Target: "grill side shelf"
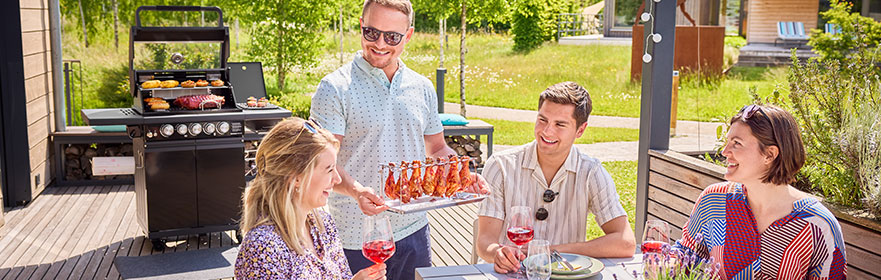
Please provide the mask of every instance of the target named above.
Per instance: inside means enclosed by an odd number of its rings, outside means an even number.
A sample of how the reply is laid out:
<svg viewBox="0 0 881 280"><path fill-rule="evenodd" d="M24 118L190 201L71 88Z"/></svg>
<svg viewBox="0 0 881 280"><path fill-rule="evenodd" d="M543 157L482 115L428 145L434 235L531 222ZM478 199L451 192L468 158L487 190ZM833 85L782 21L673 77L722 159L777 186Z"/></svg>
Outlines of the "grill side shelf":
<svg viewBox="0 0 881 280"><path fill-rule="evenodd" d="M109 108L107 109L82 109L81 112L84 122L88 125L138 125L143 124L143 117L130 108Z"/></svg>

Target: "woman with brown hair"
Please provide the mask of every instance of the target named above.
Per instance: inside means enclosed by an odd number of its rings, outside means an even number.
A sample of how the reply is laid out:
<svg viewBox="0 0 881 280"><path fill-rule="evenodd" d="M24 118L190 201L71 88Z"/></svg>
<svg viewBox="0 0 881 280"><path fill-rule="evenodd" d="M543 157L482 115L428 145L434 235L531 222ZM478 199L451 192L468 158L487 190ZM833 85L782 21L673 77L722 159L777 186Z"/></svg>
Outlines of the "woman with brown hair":
<svg viewBox="0 0 881 280"><path fill-rule="evenodd" d="M235 267L236 279L385 279L385 264L375 265L362 270L353 276L350 270L333 220L330 215L319 208L326 205L328 196L334 185L341 181L335 165L339 143L333 136L313 121L295 118L279 122L263 139L256 154L258 174L246 189L243 198L243 215L240 227L245 236L240 246Z"/></svg>
<svg viewBox="0 0 881 280"><path fill-rule="evenodd" d="M706 188L697 200L689 220L684 227L682 237L674 247L704 259L716 262L721 269L718 273L724 279L846 279L845 247L839 225L833 214L814 197L791 186L798 171L804 164L805 154L798 125L790 113L776 106L747 105L731 118L726 145L721 154L727 158L726 182L715 184Z"/></svg>

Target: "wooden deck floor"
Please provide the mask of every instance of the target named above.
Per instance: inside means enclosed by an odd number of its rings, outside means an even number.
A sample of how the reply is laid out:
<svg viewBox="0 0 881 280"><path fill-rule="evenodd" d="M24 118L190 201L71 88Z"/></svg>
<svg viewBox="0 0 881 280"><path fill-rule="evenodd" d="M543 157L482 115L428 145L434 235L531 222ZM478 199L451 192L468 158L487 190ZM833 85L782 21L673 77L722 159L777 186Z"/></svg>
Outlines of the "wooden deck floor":
<svg viewBox="0 0 881 280"><path fill-rule="evenodd" d="M61 187L49 188L28 206L8 209L5 216L6 223L0 230L0 279L121 279L113 263L115 256L138 256L195 250L236 245L233 231L200 236L194 235L169 238L168 248L163 251L154 251L151 244L140 230L135 217L134 187L130 185L117 186ZM471 254L472 222L476 217L477 205L473 205L436 210L429 213L431 225L431 243L433 254L433 265L438 266L468 264Z"/></svg>
<svg viewBox="0 0 881 280"><path fill-rule="evenodd" d="M432 257L432 262L433 266L446 266L465 265L470 264L473 233L472 224L477 217L478 203L429 211L429 216Z"/></svg>

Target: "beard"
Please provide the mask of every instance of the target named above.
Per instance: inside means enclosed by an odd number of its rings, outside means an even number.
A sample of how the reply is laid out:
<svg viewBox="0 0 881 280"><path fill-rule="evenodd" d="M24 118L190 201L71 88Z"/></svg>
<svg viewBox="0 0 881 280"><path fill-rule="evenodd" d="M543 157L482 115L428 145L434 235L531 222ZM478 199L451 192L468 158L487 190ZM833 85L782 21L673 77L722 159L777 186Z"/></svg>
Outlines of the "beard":
<svg viewBox="0 0 881 280"><path fill-rule="evenodd" d="M368 51L372 53L370 53L366 56L365 57L368 63L372 66L381 69L383 69L387 67L393 63L397 61L396 60L390 56L383 58L378 57L369 50Z"/></svg>

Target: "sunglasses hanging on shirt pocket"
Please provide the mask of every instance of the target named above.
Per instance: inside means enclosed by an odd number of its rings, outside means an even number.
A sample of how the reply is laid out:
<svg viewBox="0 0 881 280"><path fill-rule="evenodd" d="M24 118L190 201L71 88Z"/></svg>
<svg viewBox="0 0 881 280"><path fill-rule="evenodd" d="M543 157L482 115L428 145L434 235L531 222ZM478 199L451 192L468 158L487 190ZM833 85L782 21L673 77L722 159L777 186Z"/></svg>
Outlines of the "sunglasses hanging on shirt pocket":
<svg viewBox="0 0 881 280"><path fill-rule="evenodd" d="M555 192L549 189L547 189L543 194L541 199L545 202L549 203L554 201L557 195L559 195L559 192ZM542 207L536 210L535 217L538 220L542 221L547 219L549 215L549 213L546 208Z"/></svg>

